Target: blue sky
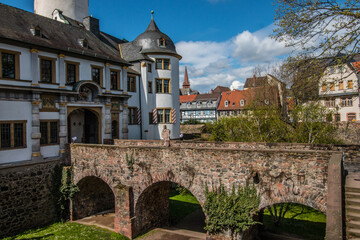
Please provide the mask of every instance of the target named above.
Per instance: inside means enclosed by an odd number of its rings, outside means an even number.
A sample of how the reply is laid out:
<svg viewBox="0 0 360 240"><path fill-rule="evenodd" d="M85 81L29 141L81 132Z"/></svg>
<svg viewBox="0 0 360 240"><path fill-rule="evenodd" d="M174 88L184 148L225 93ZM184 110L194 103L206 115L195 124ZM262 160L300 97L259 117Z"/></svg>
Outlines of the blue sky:
<svg viewBox="0 0 360 240"><path fill-rule="evenodd" d="M188 66L189 76L192 88L205 92L209 91L217 85L222 85L235 88L241 88L246 78L252 76L254 66L267 66L271 63L277 62L290 51L267 36L271 33L275 10L271 0L259 0L255 1L243 0L141 0L134 1L109 0L90 0L90 14L99 19L101 30L120 38L125 38L130 41L145 30L150 20L150 11L154 10L156 23L162 31L171 37L177 47L178 52L183 56L180 68L180 83L183 79L184 65ZM33 0L0 0L0 2L33 12Z"/></svg>

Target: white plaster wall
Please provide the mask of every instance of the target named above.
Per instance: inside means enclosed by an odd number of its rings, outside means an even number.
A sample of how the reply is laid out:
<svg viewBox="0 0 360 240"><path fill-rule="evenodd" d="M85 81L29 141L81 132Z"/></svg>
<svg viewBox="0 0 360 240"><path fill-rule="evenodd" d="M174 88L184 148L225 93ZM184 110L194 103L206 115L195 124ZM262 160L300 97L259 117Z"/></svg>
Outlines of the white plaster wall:
<svg viewBox="0 0 360 240"><path fill-rule="evenodd" d="M155 89L155 79L160 78L166 78L171 79L171 94L161 94L157 93L149 94L148 99L149 109L160 108L176 108L176 122L175 124L157 124L149 127L149 139L160 139L161 133L165 125L170 129L171 133L171 139L175 139L179 138L180 134L180 111L179 88L179 60L178 58L166 55L148 55L155 61L156 58L166 58L170 59L171 65L171 70L159 70L155 69L155 63L153 63L152 75L148 77L148 81L152 79L153 83L154 91Z"/></svg>
<svg viewBox="0 0 360 240"><path fill-rule="evenodd" d="M319 94L322 96L330 96L338 94L355 93L352 97L353 105L350 107L341 107L341 97L348 98L351 96L340 96L332 97L335 98L335 108L329 108L335 113L340 114L341 121L347 121L347 113L356 113L356 120L359 121L360 119L360 115L359 96L358 92L359 88L359 81L357 76L355 72L351 69L350 69L348 65L342 65L342 71L340 71L339 66L333 66L333 72L330 72L330 67L327 68L325 74L321 79L319 85ZM348 81L353 81L353 89L347 89ZM333 91L330 90L330 83L335 83L335 90ZM323 92L322 85L327 83L327 90ZM339 83L341 80L343 83L343 89L339 89ZM323 101L324 107L325 105L325 101Z"/></svg>
<svg viewBox="0 0 360 240"><path fill-rule="evenodd" d="M320 89L319 87L320 94L325 94L348 93L357 92L358 88L358 78L355 72L346 65L341 66L343 70L342 72L340 71L338 66L334 66L334 73L330 73L330 67L326 69L326 71L323 77L321 78L320 83ZM329 85L329 83L333 83L331 82L335 83L335 91L331 91ZM347 89L348 81L352 81L353 83L353 88L351 89ZM327 83L328 88L326 92L322 91L322 85ZM344 87L341 91L339 88L339 82L342 81L343 83L343 87Z"/></svg>
<svg viewBox="0 0 360 240"><path fill-rule="evenodd" d="M129 132L128 133L128 138L131 139L140 139L140 125L129 125L128 128Z"/></svg>
<svg viewBox="0 0 360 240"><path fill-rule="evenodd" d="M44 146L40 147L40 151L43 157L46 158L54 157L58 157L59 155L60 146L58 145L52 145L50 146Z"/></svg>
<svg viewBox="0 0 360 240"><path fill-rule="evenodd" d="M10 150L0 150L0 164L30 160L31 160L31 156L32 152L31 147L31 135L32 127L31 129L32 116L31 109L32 111L32 106L30 102L14 101L0 101L0 121L27 120L26 127L26 143L27 147L25 148Z"/></svg>
<svg viewBox="0 0 360 240"><path fill-rule="evenodd" d="M34 12L40 15L47 17L52 18L52 12L56 9L63 11L63 14L69 17L78 21L82 22L83 18L87 16L89 16L89 0L36 0L34 2Z"/></svg>

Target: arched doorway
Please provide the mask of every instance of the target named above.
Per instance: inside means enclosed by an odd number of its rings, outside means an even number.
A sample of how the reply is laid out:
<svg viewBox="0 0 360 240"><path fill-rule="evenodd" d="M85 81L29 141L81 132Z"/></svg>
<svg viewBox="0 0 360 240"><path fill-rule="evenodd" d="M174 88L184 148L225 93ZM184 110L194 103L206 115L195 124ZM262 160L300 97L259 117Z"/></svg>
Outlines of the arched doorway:
<svg viewBox="0 0 360 240"><path fill-rule="evenodd" d="M68 142L83 143L97 144L101 142L100 137L100 124L99 118L97 113L91 110L84 108L79 108L74 110L69 114L68 119Z"/></svg>
<svg viewBox="0 0 360 240"><path fill-rule="evenodd" d="M144 190L139 197L135 205L134 234L135 237L155 228L161 227L163 228L169 226L181 229L202 233L205 235L204 226L205 228L205 217L200 204L194 196L186 189L175 183L167 181L162 181L153 184ZM181 197L179 187L186 191L184 198ZM192 201L188 199L192 197Z"/></svg>
<svg viewBox="0 0 360 240"><path fill-rule="evenodd" d="M72 220L77 220L82 219L79 223L87 224L89 223L103 227L113 230L114 229L115 207L115 196L112 190L108 185L108 184L99 178L93 176L89 176L84 178L77 184L79 188L79 192L77 192L72 200ZM93 216L90 218L86 217Z"/></svg>

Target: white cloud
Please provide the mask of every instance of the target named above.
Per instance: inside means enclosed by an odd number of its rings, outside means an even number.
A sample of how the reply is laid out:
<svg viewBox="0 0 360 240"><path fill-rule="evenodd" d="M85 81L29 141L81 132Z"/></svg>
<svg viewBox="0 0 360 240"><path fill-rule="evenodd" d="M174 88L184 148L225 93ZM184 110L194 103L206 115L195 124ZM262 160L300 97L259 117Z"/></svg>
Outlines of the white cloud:
<svg viewBox="0 0 360 240"><path fill-rule="evenodd" d="M270 62L277 61L283 56L289 54L291 50L267 36L272 28L271 25L261 30L254 33L245 31L224 42L200 41L180 42L176 44L177 52L184 57L181 62L182 65L180 70L183 75L185 64L188 68L191 87L202 92L207 92L219 85L230 87L238 89L244 84L245 79L253 75L253 68L258 65L268 65Z"/></svg>
<svg viewBox="0 0 360 240"><path fill-rule="evenodd" d="M230 87L231 90L238 89L239 91L239 89L243 88L244 85L245 84L239 81L233 81Z"/></svg>
<svg viewBox="0 0 360 240"><path fill-rule="evenodd" d="M236 36L233 42L235 46L234 49L234 53L231 55L235 58L238 58L242 62L267 62L275 59L275 57L289 54L291 52L289 48L285 48L283 44L275 41L276 40L269 38L271 37L260 38L253 34L248 31L244 31L244 32Z"/></svg>

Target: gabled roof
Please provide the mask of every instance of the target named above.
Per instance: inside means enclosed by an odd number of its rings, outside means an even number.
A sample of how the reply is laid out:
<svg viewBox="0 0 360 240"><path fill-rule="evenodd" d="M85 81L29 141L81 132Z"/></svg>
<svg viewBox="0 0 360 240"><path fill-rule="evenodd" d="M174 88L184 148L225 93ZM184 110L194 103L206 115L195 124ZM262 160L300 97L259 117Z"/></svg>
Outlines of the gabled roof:
<svg viewBox="0 0 360 240"><path fill-rule="evenodd" d="M217 86L213 91L213 92L218 93L225 92L226 91L230 91L230 88L222 86Z"/></svg>
<svg viewBox="0 0 360 240"><path fill-rule="evenodd" d="M193 102L195 99L197 95L180 95L180 103L182 103Z"/></svg>
<svg viewBox="0 0 360 240"><path fill-rule="evenodd" d="M61 53L71 53L84 56L118 63L124 65L129 65L125 60L121 58L119 52L104 43L92 33L84 28L62 23L58 21L3 4L0 4L0 41L3 42L17 43L20 45L27 47L50 50ZM43 37L34 36L31 30L36 27L40 27L43 34ZM88 49L84 49L79 42L82 39L87 39L89 47Z"/></svg>
<svg viewBox="0 0 360 240"><path fill-rule="evenodd" d="M217 111L241 110L247 108L251 104L255 103L256 105L261 106L265 105L265 100L269 100L269 104L274 106L279 104L279 98L278 88L275 86L266 86L262 87L258 87L242 90L236 90L224 92L222 94ZM244 106L241 106L240 101L244 99ZM225 101L228 101L228 107L225 106Z"/></svg>
<svg viewBox="0 0 360 240"><path fill-rule="evenodd" d="M217 101L219 98L221 94L222 93L211 93L207 94L200 94L196 95L195 101Z"/></svg>
<svg viewBox="0 0 360 240"><path fill-rule="evenodd" d="M221 98L218 108L218 110L237 110L245 108L251 99L251 95L250 95L248 90L232 90L234 91L229 91L223 92ZM241 106L240 103L241 100L245 100L245 102L244 106ZM225 107L225 101L228 101L229 103L228 107Z"/></svg>
<svg viewBox="0 0 360 240"><path fill-rule="evenodd" d="M255 76L251 78L247 78L244 86L244 89L247 88L260 87L265 85L266 83L267 79L266 75L265 77L255 77Z"/></svg>

